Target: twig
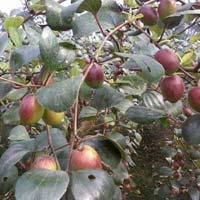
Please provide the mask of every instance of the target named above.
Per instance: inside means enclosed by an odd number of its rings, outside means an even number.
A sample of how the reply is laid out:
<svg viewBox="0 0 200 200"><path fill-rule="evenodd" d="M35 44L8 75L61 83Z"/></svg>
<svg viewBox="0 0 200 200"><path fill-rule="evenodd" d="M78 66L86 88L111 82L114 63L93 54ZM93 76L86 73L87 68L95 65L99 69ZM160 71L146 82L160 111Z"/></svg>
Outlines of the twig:
<svg viewBox="0 0 200 200"><path fill-rule="evenodd" d="M23 84L12 80L1 77L0 76L0 80L10 83L23 87L42 87L39 85L35 85L29 84L31 85L25 84Z"/></svg>
<svg viewBox="0 0 200 200"><path fill-rule="evenodd" d="M50 147L56 162L56 164L58 168L59 169L60 169L60 165L58 161L54 147L52 142L52 138L50 128L47 124L46 127L48 140L48 144Z"/></svg>
<svg viewBox="0 0 200 200"><path fill-rule="evenodd" d="M158 44L160 41L162 41L162 39L164 35L166 29L166 25L164 25L163 30L160 37L157 41Z"/></svg>
<svg viewBox="0 0 200 200"><path fill-rule="evenodd" d="M107 35L104 39L104 40L101 45L98 49L95 56L95 59L98 60L99 55L100 57L101 51L102 49L105 44L105 43L108 39L110 37L117 31L129 23L128 21L127 21L123 23L118 26L109 33Z"/></svg>
<svg viewBox="0 0 200 200"><path fill-rule="evenodd" d="M90 70L92 67L94 63L94 61L92 61L90 65L88 67L85 73L82 78L77 91L75 100L74 105L74 114L73 123L74 121L73 130L74 130L72 135L71 138L71 142L69 156L67 162L66 172L69 173L71 158L73 150L73 148L75 144L75 140L77 136L78 132L77 129L78 131L77 127L78 113L79 96L79 94L81 86Z"/></svg>
<svg viewBox="0 0 200 200"><path fill-rule="evenodd" d="M161 46L157 43L159 42L157 42L146 32L141 28L134 23L132 23L133 26L144 34L149 38L151 42L155 44L155 46L159 48L160 50L161 48Z"/></svg>

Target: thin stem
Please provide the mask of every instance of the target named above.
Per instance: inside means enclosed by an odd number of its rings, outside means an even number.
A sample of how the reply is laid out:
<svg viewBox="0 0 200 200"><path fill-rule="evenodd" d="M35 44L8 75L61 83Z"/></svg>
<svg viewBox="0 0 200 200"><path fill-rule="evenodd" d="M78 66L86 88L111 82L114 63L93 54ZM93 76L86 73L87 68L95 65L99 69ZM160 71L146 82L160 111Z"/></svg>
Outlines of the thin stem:
<svg viewBox="0 0 200 200"><path fill-rule="evenodd" d="M60 165L58 161L54 147L52 142L52 138L50 128L47 124L46 127L48 140L48 144L50 147L56 162L56 164L58 168L59 169L60 169Z"/></svg>
<svg viewBox="0 0 200 200"><path fill-rule="evenodd" d="M100 30L100 31L105 38L106 36L106 34L105 34L101 25L98 18L97 14L95 14L93 15Z"/></svg>
<svg viewBox="0 0 200 200"><path fill-rule="evenodd" d="M109 33L108 33L104 39L104 40L101 44L96 53L95 58L97 61L99 56L100 56L101 52L101 51L106 42L109 38L110 37L117 31L129 23L128 21L127 21L123 23L118 26Z"/></svg>
<svg viewBox="0 0 200 200"><path fill-rule="evenodd" d="M22 87L42 87L39 85L34 85L30 84L30 85L20 83L12 80L1 77L0 76L0 80L10 83L15 84Z"/></svg>
<svg viewBox="0 0 200 200"><path fill-rule="evenodd" d="M161 48L161 46L157 43L159 42L157 42L146 32L141 28L134 23L132 23L133 26L147 36L152 42L152 43L156 44L154 45L157 46L160 50Z"/></svg>
<svg viewBox="0 0 200 200"><path fill-rule="evenodd" d="M94 61L92 61L88 67L82 78L77 90L74 106L74 114L73 123L74 121L73 130L74 130L72 135L71 138L71 143L70 148L69 157L67 161L67 165L66 172L69 173L71 158L73 150L73 148L75 144L75 140L78 134L77 128L78 114L79 97L79 94L81 86L89 72L92 67L94 63Z"/></svg>
<svg viewBox="0 0 200 200"><path fill-rule="evenodd" d="M164 35L166 29L166 25L165 25L162 32L160 37L157 41L158 44L160 41L162 41L162 39Z"/></svg>

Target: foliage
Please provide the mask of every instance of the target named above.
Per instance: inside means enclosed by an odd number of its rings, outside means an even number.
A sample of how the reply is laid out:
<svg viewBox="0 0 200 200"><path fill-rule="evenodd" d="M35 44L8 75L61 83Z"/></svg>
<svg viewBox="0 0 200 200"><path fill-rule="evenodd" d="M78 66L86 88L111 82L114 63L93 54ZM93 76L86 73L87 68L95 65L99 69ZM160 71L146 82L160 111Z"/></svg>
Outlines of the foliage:
<svg viewBox="0 0 200 200"><path fill-rule="evenodd" d="M200 161L200 154L199 113L193 109L186 113L185 109L191 109L187 99L188 90L199 83L199 23L200 7L199 3L186 3L182 1L175 2L176 10L172 15L158 18L156 22L145 25L141 22L145 14L137 13L142 5L147 4L156 9L160 2L154 1L124 1L123 5L119 5L115 0L81 0L73 1L67 6L62 5L63 1L45 0L25 0L25 9L11 12L10 16L1 15L2 29L0 35L0 111L0 199L10 194L15 196L16 200L53 199L51 200L68 199L80 200L109 199L117 200L126 199L130 190L135 195L138 191L134 179L134 166L139 164L133 161L143 136L143 128L157 124L170 130L171 141L160 147L166 160L165 165L155 172L160 184L154 188L155 198L164 199L199 199ZM169 48L173 49L180 63L175 74L184 80L185 89L182 97L175 98L176 103L167 101L160 88L160 81L166 76L166 72L162 65L154 57L155 53L161 48ZM22 125L20 119L19 106L25 96L34 92L37 101L43 108L56 112L64 112L64 118L61 123L54 126L49 126L41 119L34 124ZM73 150L78 149L85 144L89 145L96 150L101 159L102 169L88 169L74 170L70 165ZM104 72L104 83L92 89L85 79L96 62ZM33 169L32 164L35 159L43 154L53 156L58 170L53 171L48 169ZM200 105L199 98L194 100ZM171 89L170 95L174 95ZM173 88L177 89L175 84Z"/></svg>

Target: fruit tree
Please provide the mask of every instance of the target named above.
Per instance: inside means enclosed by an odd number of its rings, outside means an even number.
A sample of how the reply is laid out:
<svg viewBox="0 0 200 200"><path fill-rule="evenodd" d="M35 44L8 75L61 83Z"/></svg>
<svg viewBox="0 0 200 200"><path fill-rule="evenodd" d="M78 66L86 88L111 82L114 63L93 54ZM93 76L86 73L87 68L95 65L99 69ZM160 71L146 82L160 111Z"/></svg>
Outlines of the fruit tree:
<svg viewBox="0 0 200 200"><path fill-rule="evenodd" d="M200 64L199 48L200 44L200 3L183 0L125 0L120 2L112 0L24 0L23 9L15 9L8 15L1 12L0 19L1 28L0 37L0 194L0 199L33 200L100 200L151 199L196 200L200 198L200 86L199 78ZM151 167L151 191L147 196L142 185L147 181L145 173ZM141 152L150 159L148 161L137 159Z"/></svg>

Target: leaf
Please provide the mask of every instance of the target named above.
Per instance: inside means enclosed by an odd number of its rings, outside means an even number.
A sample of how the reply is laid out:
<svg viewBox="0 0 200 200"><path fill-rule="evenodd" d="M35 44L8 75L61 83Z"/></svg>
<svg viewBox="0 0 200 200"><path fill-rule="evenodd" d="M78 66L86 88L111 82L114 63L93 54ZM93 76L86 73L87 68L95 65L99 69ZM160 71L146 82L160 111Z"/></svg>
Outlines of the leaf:
<svg viewBox="0 0 200 200"><path fill-rule="evenodd" d="M194 43L200 40L200 34L198 33L190 37L189 42L193 44Z"/></svg>
<svg viewBox="0 0 200 200"><path fill-rule="evenodd" d="M184 15L200 15L200 9L196 9L194 10L188 10L180 12L176 12L176 13L169 16L167 17L172 17Z"/></svg>
<svg viewBox="0 0 200 200"><path fill-rule="evenodd" d="M93 13L91 14L96 15L99 10L101 7L101 0L84 0L80 5L78 9L79 12L87 11Z"/></svg>
<svg viewBox="0 0 200 200"><path fill-rule="evenodd" d="M68 194L68 199L81 200L94 200L94 199L98 200L102 199L102 200L106 199L113 200L121 200L122 198L120 191L119 193L119 188L115 185L112 178L105 171L101 170L80 170L72 173L70 188L70 193L72 194ZM117 193L118 195L115 194Z"/></svg>
<svg viewBox="0 0 200 200"><path fill-rule="evenodd" d="M18 108L19 110L18 106L14 106L12 107L7 109L5 113L4 112L2 119L3 117L3 123L9 125L15 125L19 124L20 120L19 114L18 112Z"/></svg>
<svg viewBox="0 0 200 200"><path fill-rule="evenodd" d="M17 125L19 126L14 127L11 131L8 138L10 140L18 141L22 140L26 140L30 139L29 135L25 127L21 125Z"/></svg>
<svg viewBox="0 0 200 200"><path fill-rule="evenodd" d="M84 106L86 107L83 107L79 115L79 118L86 118L95 117L97 115L97 111L94 107L88 106Z"/></svg>
<svg viewBox="0 0 200 200"><path fill-rule="evenodd" d="M131 100L125 99L113 107L115 108L121 112L121 113L126 114L124 113L128 110L127 109L133 106L133 102Z"/></svg>
<svg viewBox="0 0 200 200"><path fill-rule="evenodd" d="M125 114L125 115L128 119L137 123L150 123L159 119L163 117L164 117L164 113L162 111L150 108L139 106L135 107L132 107L127 110Z"/></svg>
<svg viewBox="0 0 200 200"><path fill-rule="evenodd" d="M12 101L16 101L19 100L24 96L26 96L24 95L28 92L28 88L22 88L18 89L12 89L12 92L11 90L7 96L6 95L7 99L8 99Z"/></svg>
<svg viewBox="0 0 200 200"><path fill-rule="evenodd" d="M113 107L119 103L123 100L123 95L119 92L111 87L106 85L103 85L102 87L95 90L93 99L92 104L93 107L97 108L97 110L101 110L106 108L110 108Z"/></svg>
<svg viewBox="0 0 200 200"><path fill-rule="evenodd" d="M16 167L14 166L10 168L7 172L8 173L4 175L4 180L1 184L0 182L0 194L4 194L8 192L12 189L14 185L17 180L18 176L18 171Z"/></svg>
<svg viewBox="0 0 200 200"><path fill-rule="evenodd" d="M25 148L25 146L21 144L17 144L8 148L4 153L0 159L0 183L2 183L5 176L11 168L12 167L19 161L21 160L23 156L27 154L29 151L29 149Z"/></svg>
<svg viewBox="0 0 200 200"><path fill-rule="evenodd" d="M15 191L15 195L17 200L34 200L38 199L43 200L60 200L67 188L69 183L69 178L66 172L62 171L53 171L45 169L33 169L23 174L18 180L16 184Z"/></svg>
<svg viewBox="0 0 200 200"><path fill-rule="evenodd" d="M5 29L9 35L14 44L18 47L21 46L22 43L22 39L21 34L20 34L18 29L22 24L24 20L24 18L20 16L15 16L17 17L7 17L4 22L3 25Z"/></svg>
<svg viewBox="0 0 200 200"><path fill-rule="evenodd" d="M149 56L143 55L130 54L120 53L115 53L118 55L123 57L127 57L133 59L136 63L139 68L141 68L142 72L143 72L144 78L150 82L158 82L164 74L165 73L164 69L161 64L156 61L156 60Z"/></svg>
<svg viewBox="0 0 200 200"><path fill-rule="evenodd" d="M19 48L18 48L13 51L12 51L10 59L10 65L11 69L15 71L22 67L22 66L27 64L38 57L40 53L38 46L23 46Z"/></svg>
<svg viewBox="0 0 200 200"><path fill-rule="evenodd" d="M195 114L188 118L187 119L183 124L182 127L182 135L184 139L189 145L193 145L200 144L200 114Z"/></svg>
<svg viewBox="0 0 200 200"><path fill-rule="evenodd" d="M59 49L59 45L56 37L52 31L49 27L45 27L43 30L41 39L39 43L39 45L41 57L44 63L46 68L52 70L56 70L60 65L57 58L58 57Z"/></svg>
<svg viewBox="0 0 200 200"><path fill-rule="evenodd" d="M0 57L2 53L3 53L7 46L9 41L8 34L5 32L1 32L0 35Z"/></svg>
<svg viewBox="0 0 200 200"><path fill-rule="evenodd" d="M62 112L67 110L65 109L69 109L73 104L75 100L78 89L79 86L81 81L81 77L77 77L73 78L67 79L66 80L59 82L53 84L40 89L36 92L38 102L43 106L48 109L52 110L56 112Z"/></svg>
<svg viewBox="0 0 200 200"><path fill-rule="evenodd" d="M47 22L51 29L61 31L65 31L71 29L72 16L71 12L69 16L65 15L64 17L63 12L66 9L58 3L54 1L50 0L48 0L46 4L46 14ZM74 13L76 10L75 8Z"/></svg>
<svg viewBox="0 0 200 200"><path fill-rule="evenodd" d="M173 172L171 168L165 166L161 166L163 167L160 167L159 172L160 175L166 177L167 177L171 176Z"/></svg>
<svg viewBox="0 0 200 200"><path fill-rule="evenodd" d="M114 141L114 140L107 138L103 136L100 137L86 141L86 142L83 143L91 146L97 151L101 158L101 160L112 168L116 168L117 166L120 162L122 157L125 157L125 155L124 151L119 144Z"/></svg>
<svg viewBox="0 0 200 200"><path fill-rule="evenodd" d="M59 129L55 128L51 128L53 129L50 129L50 131L52 139L52 144L55 149L66 144L67 144L67 142L66 137L65 139L63 132ZM48 138L46 130L45 132L40 133L36 138L36 150L39 151L43 150L44 148L48 146Z"/></svg>
<svg viewBox="0 0 200 200"><path fill-rule="evenodd" d="M124 18L123 17L120 13L120 11L116 3L117 2L112 1L112 3L110 6L106 5L102 6L102 8L98 11L97 16L97 17L102 28L104 30L112 28L124 22ZM74 35L74 36L79 37L87 36L95 32L99 32L100 31L98 26L94 17L91 13L84 13L78 16L75 16L75 19L72 24L72 28Z"/></svg>
<svg viewBox="0 0 200 200"><path fill-rule="evenodd" d="M147 85L147 84L144 79L143 79L137 75L128 75L124 77L123 78L123 79L119 81L115 82L118 83L121 85L120 87L124 92L126 95L132 95L137 96L135 95L140 95L144 92L146 91Z"/></svg>
<svg viewBox="0 0 200 200"><path fill-rule="evenodd" d="M4 81L0 80L0 100L4 98L5 96L6 98L6 96L12 89L12 84ZM7 77L1 76L5 78Z"/></svg>
<svg viewBox="0 0 200 200"><path fill-rule="evenodd" d="M189 189L189 192L188 192L191 199L192 200L199 200L200 198L200 193L198 189L197 188L193 188L193 187Z"/></svg>

